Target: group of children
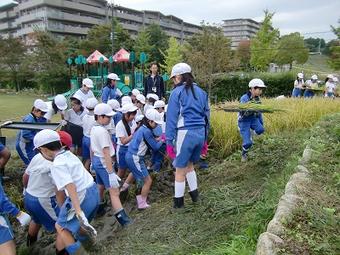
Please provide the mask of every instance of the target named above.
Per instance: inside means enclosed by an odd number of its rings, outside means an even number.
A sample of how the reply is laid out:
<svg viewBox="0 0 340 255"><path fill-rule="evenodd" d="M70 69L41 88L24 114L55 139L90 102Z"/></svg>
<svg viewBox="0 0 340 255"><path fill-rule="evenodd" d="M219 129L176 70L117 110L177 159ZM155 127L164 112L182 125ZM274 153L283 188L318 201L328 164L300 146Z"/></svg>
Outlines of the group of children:
<svg viewBox="0 0 340 255"><path fill-rule="evenodd" d="M32 245L37 239L39 230L42 226L48 231L56 233L56 254L85 254L81 242L94 240L97 234L90 222L96 215L105 213L104 191L108 191L115 217L122 226L130 225L132 221L124 209L120 199L120 192L126 192L131 184L135 182L137 187L136 201L138 210L149 208L148 196L152 183L149 171L159 172L166 155L171 159L176 170L175 175L174 208L182 208L184 204L185 182L189 187L189 193L193 202L197 202L199 197L196 172L193 165L200 160L201 154L206 155L208 148L207 142L210 114L207 95L194 81L190 66L184 63L179 63L173 67L171 78L175 84L167 105L154 93L150 93L145 96L135 89L127 96L122 96L115 83L120 79L116 74L109 74L107 85L103 88L101 103L95 98L91 90L93 83L89 78L83 79L82 86L70 99L71 108L67 110L67 100L63 95L57 95L51 103L38 99L34 102L31 113L24 118L24 122L41 123L51 121L52 115L59 114L63 131L43 130L39 132L32 130L21 130L17 137L17 150L26 167L23 179L24 189L24 203L27 213L21 212L9 202L2 189L0 191L1 213L11 213L23 224L29 224L27 239L27 245ZM0 248L10 254L16 254L10 227L3 229L5 219L0 218ZM145 158L148 154L151 162L151 166Z"/></svg>
<svg viewBox="0 0 340 255"><path fill-rule="evenodd" d="M305 81L304 78L304 74L302 73L298 73L295 81L294 82L294 88L292 92L292 97L293 97L297 98L302 96L302 94L304 98L311 98L315 96L315 89L319 88L320 82L317 75L313 74L310 79ZM335 75L330 74L326 76L324 92L324 97L335 99L338 82L338 79Z"/></svg>

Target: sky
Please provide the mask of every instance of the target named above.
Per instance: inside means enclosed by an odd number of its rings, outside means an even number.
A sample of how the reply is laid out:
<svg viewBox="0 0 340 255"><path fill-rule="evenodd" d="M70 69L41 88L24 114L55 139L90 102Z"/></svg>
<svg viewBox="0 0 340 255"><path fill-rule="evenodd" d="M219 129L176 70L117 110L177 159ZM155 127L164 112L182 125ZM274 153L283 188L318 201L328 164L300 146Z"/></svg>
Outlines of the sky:
<svg viewBox="0 0 340 255"><path fill-rule="evenodd" d="M273 19L273 27L279 29L281 36L293 32L300 32L305 38L312 37L320 37L328 41L337 37L331 31L330 25L337 26L340 18L340 0L114 0L114 4L138 10L150 10L159 11L166 15L171 14L180 18L187 22L199 25L202 20L211 24L221 24L223 20L227 19L242 18L250 18L258 21L262 21L264 16L263 12L266 8L271 12L275 12Z"/></svg>

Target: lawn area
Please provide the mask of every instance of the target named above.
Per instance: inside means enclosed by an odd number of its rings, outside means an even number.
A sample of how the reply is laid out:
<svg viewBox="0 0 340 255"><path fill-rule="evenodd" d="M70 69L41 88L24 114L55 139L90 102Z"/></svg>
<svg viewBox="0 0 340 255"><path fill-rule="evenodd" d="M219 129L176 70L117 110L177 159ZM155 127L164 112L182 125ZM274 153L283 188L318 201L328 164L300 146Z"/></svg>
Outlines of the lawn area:
<svg viewBox="0 0 340 255"><path fill-rule="evenodd" d="M295 72L299 72L304 71L308 78L312 74L318 73L323 74L324 77L326 75L324 74L334 73L334 69L333 71L329 66L327 62L328 61L328 57L324 55L309 55L309 57L306 63L302 65L298 64L295 64L292 69L297 71Z"/></svg>

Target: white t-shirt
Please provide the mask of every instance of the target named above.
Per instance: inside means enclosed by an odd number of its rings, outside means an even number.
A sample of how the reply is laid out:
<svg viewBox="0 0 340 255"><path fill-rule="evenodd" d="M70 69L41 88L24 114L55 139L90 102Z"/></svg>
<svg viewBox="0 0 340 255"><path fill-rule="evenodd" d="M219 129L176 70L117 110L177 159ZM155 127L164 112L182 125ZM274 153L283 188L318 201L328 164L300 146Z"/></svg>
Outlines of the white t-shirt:
<svg viewBox="0 0 340 255"><path fill-rule="evenodd" d="M295 80L294 84L294 88L297 88L302 89L304 85L304 80L299 80L301 81Z"/></svg>
<svg viewBox="0 0 340 255"><path fill-rule="evenodd" d="M120 138L124 137L128 137L128 134L126 130L122 120L117 123L116 130L117 144L120 145L128 146L131 143L124 144L126 145L122 144L122 143ZM131 131L131 135L134 132L137 126L136 122L133 119L133 121L129 123L129 124Z"/></svg>
<svg viewBox="0 0 340 255"><path fill-rule="evenodd" d="M330 82L326 82L325 86L328 93L334 93L334 91L336 87L336 85L334 83Z"/></svg>
<svg viewBox="0 0 340 255"><path fill-rule="evenodd" d="M38 154L34 156L27 168L26 167L25 173L29 175L29 178L26 190L30 195L40 198L49 198L55 195L55 186L53 180L51 176L51 169L54 164L50 161L46 160L39 152Z"/></svg>
<svg viewBox="0 0 340 255"><path fill-rule="evenodd" d="M65 187L68 184L72 183L76 186L76 190L81 204L84 198L86 193L86 189L92 186L94 182L94 180L90 173L85 169L82 163L79 158L69 151L63 151L54 158L53 165L51 169L51 174L54 182L58 190L65 190L66 195L69 196Z"/></svg>
<svg viewBox="0 0 340 255"><path fill-rule="evenodd" d="M70 110L66 111L64 118L65 120L70 122L76 125L81 126L83 125L83 118L86 113L85 111L76 113L73 109L68 109Z"/></svg>
<svg viewBox="0 0 340 255"><path fill-rule="evenodd" d="M115 151L112 142L111 136L108 130L104 127L100 125L95 125L91 130L91 137L90 135L91 142L91 150L93 151L94 155L102 159L104 159L103 150L104 148L108 147L110 151L110 155L113 156L115 155ZM103 160L102 163L104 163Z"/></svg>
<svg viewBox="0 0 340 255"><path fill-rule="evenodd" d="M91 116L88 112L87 114L85 114L82 121L83 121L83 132L84 136L90 137L92 127L93 127L96 123L93 113Z"/></svg>
<svg viewBox="0 0 340 255"><path fill-rule="evenodd" d="M94 97L95 97L92 91L93 90L89 90L86 94L82 89L77 90L74 94L74 96L76 95L81 98L81 102L83 107L86 108L86 103L87 99Z"/></svg>
<svg viewBox="0 0 340 255"><path fill-rule="evenodd" d="M52 101L47 101L49 102L45 102L48 106L48 112L44 115L45 116L43 117L49 121L51 121L52 117L56 114L52 106ZM63 115L65 114L65 111L57 111Z"/></svg>

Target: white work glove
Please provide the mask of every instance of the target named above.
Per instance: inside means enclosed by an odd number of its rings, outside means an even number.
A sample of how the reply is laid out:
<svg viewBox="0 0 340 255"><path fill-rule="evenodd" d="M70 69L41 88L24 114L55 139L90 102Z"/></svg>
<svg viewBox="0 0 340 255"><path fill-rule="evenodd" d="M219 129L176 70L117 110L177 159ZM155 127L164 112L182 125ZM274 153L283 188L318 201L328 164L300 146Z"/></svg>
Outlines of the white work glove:
<svg viewBox="0 0 340 255"><path fill-rule="evenodd" d="M16 219L20 222L21 226L24 226L29 224L31 220L31 219L30 215L22 211L20 211L16 218L18 218Z"/></svg>
<svg viewBox="0 0 340 255"><path fill-rule="evenodd" d="M119 188L120 184L119 186L119 181L121 181L120 177L113 171L114 172L108 173L109 175L109 180L111 189L112 188Z"/></svg>
<svg viewBox="0 0 340 255"><path fill-rule="evenodd" d="M83 211L81 211L79 215L78 213L76 216L79 222L81 227L93 238L95 238L97 236L97 232L93 226L89 223Z"/></svg>
<svg viewBox="0 0 340 255"><path fill-rule="evenodd" d="M65 120L61 120L60 125L62 126L66 126L67 125L67 121Z"/></svg>

